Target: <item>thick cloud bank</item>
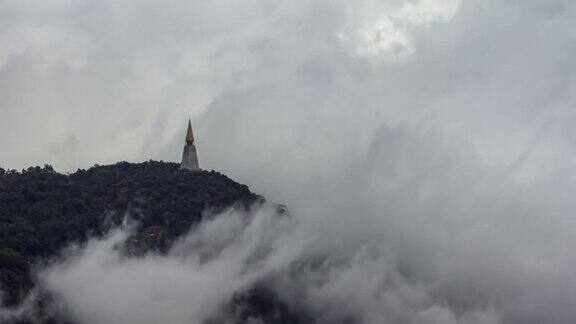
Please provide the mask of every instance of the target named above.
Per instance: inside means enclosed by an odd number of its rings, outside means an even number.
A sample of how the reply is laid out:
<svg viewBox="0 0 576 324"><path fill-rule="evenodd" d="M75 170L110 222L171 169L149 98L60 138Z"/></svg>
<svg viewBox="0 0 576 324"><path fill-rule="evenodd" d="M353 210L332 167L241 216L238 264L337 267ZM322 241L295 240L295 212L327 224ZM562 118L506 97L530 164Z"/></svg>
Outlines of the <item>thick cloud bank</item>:
<svg viewBox="0 0 576 324"><path fill-rule="evenodd" d="M234 293L248 287L263 275L286 267L287 263L294 259L300 244L281 244L291 236L292 230L286 220L272 218L263 209L250 217L236 212L230 212L207 223L175 245L167 255L151 255L140 258L126 258L116 246L125 240L129 232L125 229L115 231L103 240L93 241L84 249L62 264L51 267L40 273L40 282L45 289L53 293L65 302L67 315L81 323L201 323L219 314Z"/></svg>
<svg viewBox="0 0 576 324"><path fill-rule="evenodd" d="M60 298L62 312L83 323L184 323L214 318L234 294L257 282L272 287L291 308L311 315L318 324L345 321L379 323L576 323L576 278L574 174L575 69L574 40L576 3L570 0L534 1L462 0L314 1L137 1L37 1L33 7L20 1L0 1L0 164L16 168L48 162L66 170L119 160L178 159L187 113L193 114L201 166L228 174L275 201L286 202L293 218L277 217L266 209L251 215L225 215L203 225L200 231L189 235L167 255L125 260L111 247L126 234L120 231L90 245L65 263L47 269L38 275L44 286Z"/></svg>
<svg viewBox="0 0 576 324"><path fill-rule="evenodd" d="M292 312L302 314L308 323L570 323L575 320L576 284L574 277L576 254L571 248L576 222L572 216L576 206L571 194L575 189L570 180L551 178L529 183L514 181L514 169L478 166L459 142L448 143L430 131L417 135L409 130L380 128L368 156L332 183L327 191L308 191L311 199L301 200L292 215L277 215L276 209L265 207L246 214L231 210L208 221L181 239L166 256L150 255L140 258L125 258L115 246L127 238L129 230L118 230L101 240L93 240L84 248L71 253L67 260L43 270L38 275L40 285L55 296L60 313L80 323L185 323L218 320L232 322L240 316L229 305L235 297L256 286L264 286L276 293ZM448 148L439 153L438 147Z"/></svg>

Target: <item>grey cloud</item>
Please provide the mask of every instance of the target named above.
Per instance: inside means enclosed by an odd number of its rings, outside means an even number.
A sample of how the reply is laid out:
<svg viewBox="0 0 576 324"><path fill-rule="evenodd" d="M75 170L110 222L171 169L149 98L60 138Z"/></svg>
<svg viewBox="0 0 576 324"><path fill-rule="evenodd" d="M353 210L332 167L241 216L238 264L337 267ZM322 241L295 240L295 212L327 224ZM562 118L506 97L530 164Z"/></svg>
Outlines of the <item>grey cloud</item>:
<svg viewBox="0 0 576 324"><path fill-rule="evenodd" d="M46 2L38 7L25 8L17 2L3 2L9 20L2 20L0 52L0 132L1 166L17 168L48 162L63 170L121 160L178 159L187 114L193 115L200 161L205 168L220 170L276 201L286 202L297 220L297 230L308 229L300 242L288 240L266 258L282 261L271 281L287 294L282 297L298 306L291 296L302 294L320 322L350 317L370 323L394 320L405 323L571 323L576 317L570 305L574 304L573 210L574 148L574 19L576 7L571 1L461 1L454 15L449 14L449 1L302 1L274 2L141 2ZM367 43L356 33L391 16L402 21L396 9L419 4L426 19L403 24L395 20L391 28L405 38L414 51L398 60L383 51L357 51ZM171 256L127 262L115 259L111 268L92 275L112 281L118 270L129 268L152 281L171 270L185 278L195 269L180 264L189 257L175 250ZM54 272L53 290L66 293L75 278L80 285L87 277L78 269L83 261L99 262L116 256L111 252L97 259L89 248L69 271ZM78 319L92 318L80 309L101 310L110 296L105 290L98 295L72 298L89 306L73 307ZM298 282L291 281L289 264L298 265L319 258L327 261L320 267L303 273ZM214 289L213 308L242 286L223 289L208 279L199 283ZM214 268L238 270L233 257L218 253ZM177 289L164 292L180 306L179 298L195 292ZM25 30L32 36L14 44L8 34ZM109 314L129 323L131 306ZM267 270L251 272L253 281L271 276ZM209 242L189 234L203 244L233 247L230 242ZM164 310L161 304L150 318L160 320ZM181 316L203 316L191 310ZM282 254L291 247L302 253ZM145 298L154 298L134 287ZM355 299L345 298L353 290Z"/></svg>

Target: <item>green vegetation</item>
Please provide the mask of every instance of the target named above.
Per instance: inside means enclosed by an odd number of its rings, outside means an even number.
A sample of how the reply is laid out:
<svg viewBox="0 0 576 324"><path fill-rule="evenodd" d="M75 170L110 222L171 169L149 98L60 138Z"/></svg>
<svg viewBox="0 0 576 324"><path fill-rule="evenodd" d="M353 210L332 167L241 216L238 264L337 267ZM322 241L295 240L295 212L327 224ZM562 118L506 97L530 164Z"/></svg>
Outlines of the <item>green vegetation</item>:
<svg viewBox="0 0 576 324"><path fill-rule="evenodd" d="M5 294L3 303L10 305L16 304L33 285L30 275L30 265L40 259L53 256L70 243L86 241L88 237L102 235L112 226L117 225L127 216L138 220L140 225L137 231L147 246L165 247L171 239L187 231L201 221L204 211L211 209L217 211L236 204L246 208L258 198L246 186L237 183L222 174L212 171L187 172L179 170L178 164L151 161L135 164L123 162L107 166L96 166L87 170L79 170L73 174L65 175L55 172L50 166L30 168L21 172L0 169L0 285Z"/></svg>

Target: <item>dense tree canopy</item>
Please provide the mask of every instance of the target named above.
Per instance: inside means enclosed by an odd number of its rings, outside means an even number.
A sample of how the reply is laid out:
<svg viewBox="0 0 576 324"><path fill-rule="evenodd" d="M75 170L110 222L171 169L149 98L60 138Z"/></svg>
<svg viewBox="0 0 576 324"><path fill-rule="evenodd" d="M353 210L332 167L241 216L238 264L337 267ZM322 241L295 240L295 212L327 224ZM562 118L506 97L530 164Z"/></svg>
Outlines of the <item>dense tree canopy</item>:
<svg viewBox="0 0 576 324"><path fill-rule="evenodd" d="M68 175L56 173L51 166L29 168L20 172L0 169L0 284L5 294L5 304L15 304L32 285L29 266L40 258L52 256L71 242L83 242L91 235L100 236L111 226L120 222L127 216L139 221L138 234L163 234L153 236L163 238L162 244L187 231L201 220L206 210L218 210L237 204L245 208L258 198L246 186L237 183L222 174L212 171L187 172L179 170L178 164L151 161L138 164L123 162L107 166L97 166Z"/></svg>

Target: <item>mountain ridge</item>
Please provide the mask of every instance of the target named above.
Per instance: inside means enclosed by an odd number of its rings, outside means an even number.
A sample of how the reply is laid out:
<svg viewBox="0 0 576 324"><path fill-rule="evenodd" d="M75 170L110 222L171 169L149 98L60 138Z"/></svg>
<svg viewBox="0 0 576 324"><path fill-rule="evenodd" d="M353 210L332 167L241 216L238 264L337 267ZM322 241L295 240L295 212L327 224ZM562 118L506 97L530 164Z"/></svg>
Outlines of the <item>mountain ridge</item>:
<svg viewBox="0 0 576 324"><path fill-rule="evenodd" d="M247 209L257 201L263 202L263 198L251 192L249 188L216 171L182 171L176 163L151 161L140 163L119 162L115 164L82 169L67 175L56 172L51 166L33 167L20 171L0 169L0 285L4 293L3 305L10 306L18 304L34 285L31 275L31 267L40 260L52 257L67 245L86 242L89 237L97 237L104 234L112 227L117 226L127 217L137 221L136 238L129 248L136 254L152 249L162 251L168 249L174 239L198 225L209 211L216 213L230 207Z"/></svg>

